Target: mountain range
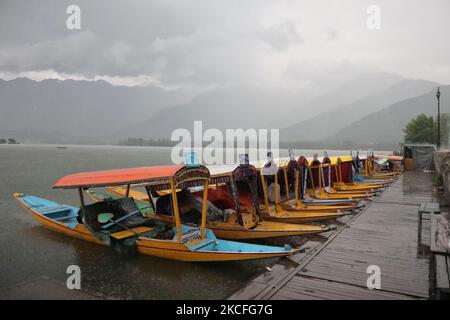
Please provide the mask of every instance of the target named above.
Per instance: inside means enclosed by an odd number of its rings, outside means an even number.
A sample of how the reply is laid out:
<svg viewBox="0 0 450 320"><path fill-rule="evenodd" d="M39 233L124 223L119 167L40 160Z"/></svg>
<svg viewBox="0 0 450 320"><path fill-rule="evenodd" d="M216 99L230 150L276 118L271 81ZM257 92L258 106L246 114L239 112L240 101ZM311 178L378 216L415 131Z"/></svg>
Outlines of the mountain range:
<svg viewBox="0 0 450 320"><path fill-rule="evenodd" d="M282 129L280 134L282 141L322 141L335 136L341 130L365 116L382 109L402 100L423 94L438 86L434 82L422 80L401 79L384 90L376 92L348 104L339 105L328 111L321 113L314 117L304 120Z"/></svg>
<svg viewBox="0 0 450 320"><path fill-rule="evenodd" d="M382 74L363 74L342 85L336 90L313 96L306 89L284 90L248 86L216 88L193 97L181 90L171 90L155 87L135 87L115 86L103 81L45 80L40 82L22 78L8 81L0 80L0 137L13 137L22 142L41 143L107 143L114 144L129 137L156 138L170 138L171 132L177 128L191 129L195 120L203 120L203 128L231 129L240 128L280 128L281 141L322 141L366 143L385 142L396 143L402 140L402 131L404 124L419 113L434 114L436 83L424 80L406 79L398 75ZM447 87L443 87L441 100L445 101ZM386 117L390 120L384 124L380 117ZM396 125L387 129L388 122ZM386 134L379 133L386 128Z"/></svg>
<svg viewBox="0 0 450 320"><path fill-rule="evenodd" d="M177 128L184 128L192 130L194 120L203 120L203 129L210 128L216 128L222 130L229 128L233 129L238 128L283 128L302 119L306 119L320 112L326 113L338 104L342 104L355 99L361 99L369 93L387 89L393 84L403 80L401 76L388 74L364 74L345 84L337 90L317 97L311 97L308 91L300 90L296 91L270 90L266 88L248 87L217 89L198 96L187 104L164 109L157 112L154 116L126 128L126 132L133 136L169 138L172 131ZM288 140L285 134L281 139Z"/></svg>
<svg viewBox="0 0 450 320"><path fill-rule="evenodd" d="M346 142L358 141L358 143L375 146L378 144L384 144L388 142L401 142L403 139L403 129L410 120L422 113L436 117L437 113L437 103L436 92L435 88L428 92L419 96L403 100L379 111L370 114L342 129L332 136L326 138L330 141L341 142L348 141ZM440 113L450 113L450 85L440 87L441 96Z"/></svg>
<svg viewBox="0 0 450 320"><path fill-rule="evenodd" d="M143 117L149 117L159 110L185 101L184 93L174 92L154 87L136 87L114 86L104 81L45 80L38 82L23 77L8 81L0 80L0 136L13 133L23 141L38 142L52 142L56 140L60 142L92 141L108 141L107 136L119 128L138 121Z"/></svg>

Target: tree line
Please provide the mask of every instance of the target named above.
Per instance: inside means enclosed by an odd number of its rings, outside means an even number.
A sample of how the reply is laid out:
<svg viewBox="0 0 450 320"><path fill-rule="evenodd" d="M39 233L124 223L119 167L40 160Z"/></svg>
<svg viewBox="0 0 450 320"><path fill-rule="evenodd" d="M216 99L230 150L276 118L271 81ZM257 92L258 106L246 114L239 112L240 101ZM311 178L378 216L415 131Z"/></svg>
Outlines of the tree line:
<svg viewBox="0 0 450 320"><path fill-rule="evenodd" d="M415 118L410 121L403 130L404 132L404 143L419 143L436 144L438 135L438 126L437 119L422 113ZM447 112L440 115L440 136L441 146L449 146L449 130L450 116Z"/></svg>
<svg viewBox="0 0 450 320"><path fill-rule="evenodd" d="M405 143L419 143L436 144L437 140L437 119L422 113L410 121L403 130ZM280 142L280 148L287 148L305 149L312 148L349 148L354 149L358 147L362 148L367 147L385 147L389 148L395 146L395 144L370 145L360 145L353 141L348 141L337 144L303 141L297 141L288 143ZM179 142L165 138L153 138L147 139L134 137L130 137L125 140L120 141L117 145L126 146L150 146L173 147ZM440 137L442 146L449 146L449 132L450 116L447 112L440 115ZM8 139L0 139L0 144L17 144L16 139L10 138Z"/></svg>
<svg viewBox="0 0 450 320"><path fill-rule="evenodd" d="M120 141L117 145L126 146L158 146L171 147L173 146L177 143L175 142L165 138L157 139L149 138L151 139L138 138L132 137L125 140Z"/></svg>
<svg viewBox="0 0 450 320"><path fill-rule="evenodd" d="M19 144L14 138L10 138L4 139L5 138L0 138L0 144Z"/></svg>

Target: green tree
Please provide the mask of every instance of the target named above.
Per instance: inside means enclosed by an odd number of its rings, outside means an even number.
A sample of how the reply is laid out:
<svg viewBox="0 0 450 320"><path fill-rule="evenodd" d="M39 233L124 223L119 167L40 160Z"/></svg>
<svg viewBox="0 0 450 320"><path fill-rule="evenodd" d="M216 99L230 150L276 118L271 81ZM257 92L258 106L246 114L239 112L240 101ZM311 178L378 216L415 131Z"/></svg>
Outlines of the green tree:
<svg viewBox="0 0 450 320"><path fill-rule="evenodd" d="M403 130L405 134L404 137L404 141L407 143L426 143L435 144L437 141L437 120L433 120L433 116L428 116L424 114L420 114L415 118L410 121ZM445 113L440 115L440 121L441 143L442 146L447 146L449 139L449 128L448 126L450 118L449 114Z"/></svg>
<svg viewBox="0 0 450 320"><path fill-rule="evenodd" d="M410 121L403 130L405 134L404 137L404 141L407 143L433 143L433 116L428 116L424 114L420 114L415 118Z"/></svg>

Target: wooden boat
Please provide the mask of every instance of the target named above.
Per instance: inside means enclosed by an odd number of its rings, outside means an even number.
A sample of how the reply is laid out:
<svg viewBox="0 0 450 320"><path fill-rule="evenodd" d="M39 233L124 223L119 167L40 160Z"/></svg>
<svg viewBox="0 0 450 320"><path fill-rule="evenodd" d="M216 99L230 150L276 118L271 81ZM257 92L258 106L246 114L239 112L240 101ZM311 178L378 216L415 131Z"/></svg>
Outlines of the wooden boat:
<svg viewBox="0 0 450 320"><path fill-rule="evenodd" d="M331 188L325 182L325 177L323 169L325 165L326 168L331 168L331 165L327 162L324 166L317 158L312 161L310 165L306 162L308 173L308 177L311 184L311 189L308 188L308 195L313 198L324 199L328 199L332 200L337 199L351 200L360 199L366 199L371 196L370 194L353 192L354 193L337 192Z"/></svg>
<svg viewBox="0 0 450 320"><path fill-rule="evenodd" d="M336 162L332 163L331 159L327 157L324 157L321 165L322 173L321 171L323 185L326 192L333 194L344 194L342 195L351 194L359 194L364 195L368 197L373 196L380 192L379 188L372 187L370 190L359 189L343 190L339 190L333 187L333 182L336 182L337 178L333 176L333 167L336 167Z"/></svg>
<svg viewBox="0 0 450 320"><path fill-rule="evenodd" d="M355 181L359 182L363 182L389 184L401 174L401 172L397 172L387 173L389 172L382 173L378 173L373 170L374 162L374 158L372 154L369 154L361 159L358 152L353 159L353 163L356 174L355 177Z"/></svg>
<svg viewBox="0 0 450 320"><path fill-rule="evenodd" d="M221 210L233 209L233 211L229 211L225 220L221 219L207 219L206 226L210 229L219 237L225 239L239 240L248 239L259 239L310 234L325 232L331 230L326 226L318 226L293 224L284 222L316 221L324 219L322 214L318 216L313 214L297 216L286 216L284 220L278 219L268 219L263 215L263 219L260 218L262 214L259 208L259 202L256 194L257 190L256 180L257 176L256 169L250 165L225 165L223 166L210 166L211 179L208 194L208 201L210 201ZM134 189L128 191L130 196L139 201L148 201L148 197L146 193ZM127 193L127 189L123 187L113 187L106 190L117 196L125 196ZM245 184L252 192L239 196L240 192L238 185ZM159 218L169 222L167 217L156 214ZM200 196L200 191L197 191L196 195ZM96 196L90 195L96 201Z"/></svg>
<svg viewBox="0 0 450 320"><path fill-rule="evenodd" d="M336 181L333 182L333 187L337 190L357 190L372 191L379 190L386 187L387 185L383 183L378 183L358 182L360 183L354 182L344 182L343 180L341 164L342 166L342 158L338 157L334 166L335 170Z"/></svg>
<svg viewBox="0 0 450 320"><path fill-rule="evenodd" d="M304 198L303 191L306 185L304 184L303 175L304 175L303 166L300 166L298 161L304 161L300 156L299 160L291 159L280 159L276 162L282 174L284 185L284 190L286 198L284 202L281 205L282 209L289 211L345 211L356 209L357 205L353 203L347 203L339 202L331 203L318 200L314 201L309 198L309 203Z"/></svg>
<svg viewBox="0 0 450 320"><path fill-rule="evenodd" d="M322 171L321 173L322 177L321 179L323 183L325 191L332 194L359 194L369 196L373 196L380 192L379 188L372 187L368 189L363 187L362 188L356 187L350 188L350 190L347 190L347 186L344 184L338 184L338 189L333 186L333 182L337 180L333 175L333 167L338 166L335 161L334 165L329 157L324 157L322 161L321 166ZM344 189L340 189L343 185Z"/></svg>
<svg viewBox="0 0 450 320"><path fill-rule="evenodd" d="M372 153L372 155L374 159L378 159L385 158L390 161L403 161L404 159L404 157L402 156L390 155L376 154Z"/></svg>
<svg viewBox="0 0 450 320"><path fill-rule="evenodd" d="M392 178L388 179L368 178L363 176L363 171L365 166L364 162L365 162L367 157L364 157L364 155L361 159L359 156L359 152L354 156L350 153L353 174L352 175L352 182L359 184L360 183L372 184L385 187L389 185L392 181L394 181Z"/></svg>
<svg viewBox="0 0 450 320"><path fill-rule="evenodd" d="M227 261L257 259L291 255L298 251L287 246L279 247L242 243L218 239L211 230L206 228L207 195L210 176L208 168L202 166L171 165L167 166L122 169L72 174L59 179L52 187L67 189L78 189L81 205L80 209L33 196L16 193L13 197L40 222L47 227L70 236L95 243L116 247L129 245L139 253L172 260L205 262L214 261ZM142 183L150 193L159 190L170 190L170 208L173 214L173 227L164 230L159 228L166 225L160 221L143 216L131 198L108 200L85 206L82 190L100 187L127 185ZM189 188L203 186L202 199L199 203L201 212L201 226L195 227L182 224L176 190Z"/></svg>
<svg viewBox="0 0 450 320"><path fill-rule="evenodd" d="M282 207L286 202L285 200L281 200L279 190L278 177L279 169L275 161L270 160L263 165L261 162L254 162L259 167L256 167L260 181L259 181L261 188L263 202L260 206L261 217L265 220L276 221L283 221L291 223L297 223L335 219L351 213L347 210L316 210L309 208L307 208L312 210L287 210ZM274 198L272 202L269 199L267 179L273 180L274 190ZM269 164L276 169L270 170L265 170Z"/></svg>
<svg viewBox="0 0 450 320"><path fill-rule="evenodd" d="M403 171L380 171L375 168L376 167L375 160L376 159L373 153L369 153L366 158L364 162L364 176L368 178L387 179L391 178L395 178L401 175Z"/></svg>
<svg viewBox="0 0 450 320"><path fill-rule="evenodd" d="M243 192L245 191L237 188L237 197L242 202L242 198L246 196L251 198L247 203L246 209L249 210L250 207L255 212L265 221L271 221L293 223L297 223L319 221L338 218L349 213L348 209L353 208L352 206L341 206L335 210L319 210L314 210L305 205L304 206L303 210L284 210L281 206L284 202L276 199L274 205L269 205L268 198L267 189L263 183L265 184L264 176L260 175L263 171L251 165L247 165L247 174L244 183L247 187L248 192ZM242 182L240 175L234 175L234 180L238 182ZM263 187L260 190L263 194L261 198L258 191L258 184ZM262 205L261 203L260 198L264 199ZM251 206L247 205L251 202Z"/></svg>

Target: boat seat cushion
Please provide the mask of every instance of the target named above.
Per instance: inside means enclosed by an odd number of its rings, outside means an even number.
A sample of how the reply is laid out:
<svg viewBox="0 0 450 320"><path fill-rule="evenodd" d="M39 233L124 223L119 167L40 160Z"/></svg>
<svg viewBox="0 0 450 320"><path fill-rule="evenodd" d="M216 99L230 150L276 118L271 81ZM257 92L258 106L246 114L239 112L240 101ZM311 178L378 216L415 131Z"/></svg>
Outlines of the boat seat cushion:
<svg viewBox="0 0 450 320"><path fill-rule="evenodd" d="M71 211L73 209L69 207L64 205L62 205L60 206L52 207L41 210L39 210L40 213L44 215L48 215L52 213L67 213Z"/></svg>

